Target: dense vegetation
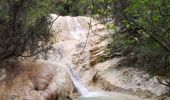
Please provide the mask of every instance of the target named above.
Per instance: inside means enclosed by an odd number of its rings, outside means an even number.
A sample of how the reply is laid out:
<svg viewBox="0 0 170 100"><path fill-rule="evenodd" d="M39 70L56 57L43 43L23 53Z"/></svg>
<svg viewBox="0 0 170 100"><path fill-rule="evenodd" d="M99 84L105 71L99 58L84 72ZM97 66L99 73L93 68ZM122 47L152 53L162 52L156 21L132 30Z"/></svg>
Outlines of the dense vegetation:
<svg viewBox="0 0 170 100"><path fill-rule="evenodd" d="M91 1L89 0L64 0L58 1L56 0L55 4L55 8L54 13L56 13L60 15L68 15L77 16L82 15L91 14L91 7L90 9Z"/></svg>
<svg viewBox="0 0 170 100"><path fill-rule="evenodd" d="M52 4L50 1L46 0L0 0L0 60L8 59L12 59L16 58L20 56L31 56L36 55L36 54L41 52L45 53L47 49L51 48L50 47L50 43L49 42L51 35L49 32L48 26L50 23L48 22L48 18L49 14L52 9Z"/></svg>
<svg viewBox="0 0 170 100"><path fill-rule="evenodd" d="M170 22L170 11L169 6L170 8L170 2L167 0L129 0L129 4L124 10L124 20L122 20L122 24L121 24L119 32L118 31L116 35L112 41L109 46L110 50L110 55L114 54L116 52L121 52L122 55L127 57L132 64L136 63L140 65L142 67L146 67L149 72L152 72L152 74L168 74L170 66L170 41L169 43L170 35L170 26L169 28Z"/></svg>

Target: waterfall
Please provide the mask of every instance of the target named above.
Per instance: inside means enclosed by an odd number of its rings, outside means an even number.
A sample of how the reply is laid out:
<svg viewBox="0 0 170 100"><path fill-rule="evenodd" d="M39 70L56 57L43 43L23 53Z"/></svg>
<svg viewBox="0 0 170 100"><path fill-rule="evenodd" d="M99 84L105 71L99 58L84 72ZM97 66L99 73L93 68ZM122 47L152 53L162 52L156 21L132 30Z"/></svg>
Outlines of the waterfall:
<svg viewBox="0 0 170 100"><path fill-rule="evenodd" d="M44 63L51 64L55 66L59 66L62 67L66 69L67 72L68 70L68 73L75 87L80 93L83 97L84 96L88 95L89 92L85 85L84 85L81 83L79 74L73 69L71 67L74 65L72 64L71 64L64 60L61 61L62 63L57 62L48 60L43 61L45 60L40 60ZM65 63L66 64L62 64L64 63Z"/></svg>
<svg viewBox="0 0 170 100"><path fill-rule="evenodd" d="M81 34L86 32L85 31L85 30L82 29L80 24L77 19L78 18L73 18L72 20L75 27L75 28L71 28L73 29L70 33L72 37L73 36L74 39L81 39ZM69 20L67 19L68 24L70 29L71 29L70 23L69 25Z"/></svg>
<svg viewBox="0 0 170 100"><path fill-rule="evenodd" d="M80 78L78 74L75 70L69 67L68 68L68 72L72 80L74 85L82 95L83 96L87 95L89 91L88 90L81 82ZM75 38L73 39L81 39L81 34L86 32L85 31L85 30L82 29L80 24L77 19L78 18L73 18L72 20L74 24L74 28L72 27L73 30L69 33ZM69 26L69 28L71 28L70 24L68 24ZM68 20L67 18L67 22L70 22Z"/></svg>
<svg viewBox="0 0 170 100"><path fill-rule="evenodd" d="M50 58L48 58L49 60L43 62L46 62L50 64L54 64L54 66L58 66L66 68L66 71L68 71L68 73L75 87L79 91L82 96L84 96L88 94L88 90L85 85L82 84L80 78L79 74L73 69L75 65L71 63L72 59L72 55L70 51L74 49L74 48L71 47L76 47L76 43L78 42L69 43L69 45L67 42L63 42L62 47L62 50L60 51L60 55L57 54L56 58L54 55L55 55L55 54L51 56L51 60ZM66 27L65 25L66 31L67 29L69 34L65 34L70 36L74 39L72 40L77 40L82 39L81 35L86 33L86 32L82 27L79 22L77 17L71 17L67 16L69 17L64 17L67 19L62 21L64 22L65 21L67 25ZM60 49L61 48L60 46L55 47L58 49ZM63 57L58 58L57 56L61 56ZM56 17L54 14L52 17Z"/></svg>
<svg viewBox="0 0 170 100"><path fill-rule="evenodd" d="M56 26L52 28L55 30L60 29L62 30L58 32L62 35L56 38L58 39L58 38L62 40L53 45L53 47L58 51L54 52L51 52L50 51L48 60L43 61L43 63L51 64L57 67L64 67L65 70L68 74L74 86L78 91L81 95L81 96L75 99L80 100L141 100L139 99L127 99L132 97L130 95L126 95L122 93L117 93L113 92L109 93L105 91L99 90L96 91L92 90L89 91L85 84L83 84L82 80L78 72L76 72L77 70L81 71L81 69L79 69L81 63L82 62L77 62L80 63L78 67L74 67L79 64L76 62L82 59L84 59L81 61L86 61L85 64L83 63L85 66L89 67L89 61L90 61L89 57L90 53L89 50L91 47L91 43L89 47L87 45L86 49L87 49L82 56L82 58L80 57L79 59L79 54L82 50L82 45L85 41L87 36L86 36L89 30L90 29L84 26L88 26L88 21L90 21L90 20L86 18L86 20L82 18L82 19L79 17L73 17L67 16L65 17L61 17L59 18L59 22L56 21L53 26ZM89 73L83 73L84 76L85 74L85 80ZM91 33L90 37L92 37L94 35ZM94 28L98 28L96 25ZM94 41L98 40L96 39L92 40ZM52 17L57 17L53 15ZM85 82L87 83L87 81L84 81ZM100 33L103 34L103 33L104 32ZM63 38L64 36L64 40Z"/></svg>
<svg viewBox="0 0 170 100"><path fill-rule="evenodd" d="M89 92L87 88L81 83L79 76L74 70L70 68L69 71L68 71L71 78L75 87L76 87L81 94L82 96L86 96Z"/></svg>

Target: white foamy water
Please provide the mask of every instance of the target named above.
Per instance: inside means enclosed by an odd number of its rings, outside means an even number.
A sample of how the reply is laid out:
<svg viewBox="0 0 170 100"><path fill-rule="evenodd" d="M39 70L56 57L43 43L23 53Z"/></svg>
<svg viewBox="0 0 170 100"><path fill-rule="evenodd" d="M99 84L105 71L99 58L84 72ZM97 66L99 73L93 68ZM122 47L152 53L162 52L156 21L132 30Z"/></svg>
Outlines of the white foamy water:
<svg viewBox="0 0 170 100"><path fill-rule="evenodd" d="M143 99L136 97L138 96L133 96L120 93L114 92L107 92L103 91L99 92L100 91L96 92L88 92L88 94L84 96L79 97L78 100L149 100L147 99Z"/></svg>
<svg viewBox="0 0 170 100"><path fill-rule="evenodd" d="M75 73L73 69L69 69L69 73L74 85L78 90L81 94L83 96L84 96L88 95L89 91L88 90L85 86L85 85L82 84L79 78L79 76L80 75L76 74L76 71Z"/></svg>
<svg viewBox="0 0 170 100"><path fill-rule="evenodd" d="M73 18L72 21L73 21L75 25L75 29L70 32L71 36L73 36L73 38L77 39L81 39L81 34L85 33L86 32L83 28L82 29L80 24L77 19L78 18ZM69 28L71 28L70 23L69 25L69 21L67 21L68 23Z"/></svg>

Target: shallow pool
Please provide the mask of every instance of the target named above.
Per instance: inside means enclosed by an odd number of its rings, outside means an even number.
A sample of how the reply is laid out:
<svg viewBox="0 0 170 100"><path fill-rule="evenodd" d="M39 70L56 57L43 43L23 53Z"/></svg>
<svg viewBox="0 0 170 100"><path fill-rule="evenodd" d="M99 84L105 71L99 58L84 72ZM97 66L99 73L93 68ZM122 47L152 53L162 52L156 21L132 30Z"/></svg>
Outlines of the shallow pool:
<svg viewBox="0 0 170 100"><path fill-rule="evenodd" d="M101 96L97 97L81 97L77 100L141 100L139 99L135 99L121 96L114 96L116 97L110 96Z"/></svg>
<svg viewBox="0 0 170 100"><path fill-rule="evenodd" d="M125 94L117 93L111 93L101 92L95 93L97 92L92 92L88 94L89 95L83 96L78 98L78 100L144 100L135 96Z"/></svg>

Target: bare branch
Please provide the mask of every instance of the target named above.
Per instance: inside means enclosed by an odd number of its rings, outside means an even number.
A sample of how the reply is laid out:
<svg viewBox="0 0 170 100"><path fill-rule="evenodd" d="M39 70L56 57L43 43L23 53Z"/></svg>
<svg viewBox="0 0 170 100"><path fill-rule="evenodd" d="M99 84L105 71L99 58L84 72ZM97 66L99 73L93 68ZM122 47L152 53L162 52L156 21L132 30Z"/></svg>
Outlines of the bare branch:
<svg viewBox="0 0 170 100"><path fill-rule="evenodd" d="M163 83L160 79L161 78L157 78L158 82L161 84L166 86L170 88L170 82L166 80L164 81L167 83Z"/></svg>

